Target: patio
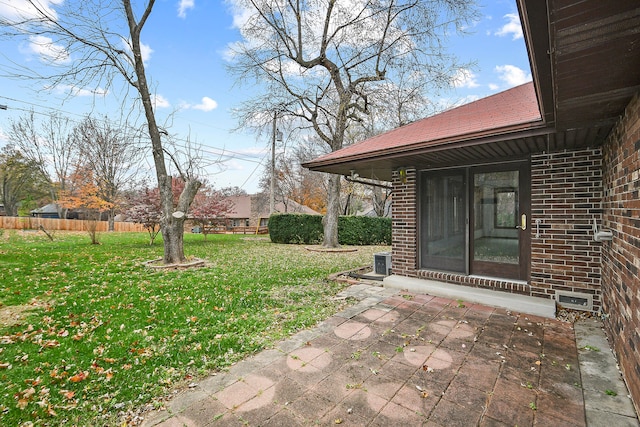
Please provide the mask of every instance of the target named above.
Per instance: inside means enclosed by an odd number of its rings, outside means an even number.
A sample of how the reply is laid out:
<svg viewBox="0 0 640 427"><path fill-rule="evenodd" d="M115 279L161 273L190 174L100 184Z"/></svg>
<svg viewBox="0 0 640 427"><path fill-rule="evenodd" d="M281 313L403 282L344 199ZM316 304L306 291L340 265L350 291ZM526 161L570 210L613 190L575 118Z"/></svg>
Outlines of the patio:
<svg viewBox="0 0 640 427"><path fill-rule="evenodd" d="M315 425L384 426L557 426L639 426L636 415L598 320L590 319L573 324L460 301L360 284L347 288L339 297L358 300L356 304L319 325L234 366L231 370L211 376L179 392L159 411L144 414L143 426L292 426Z"/></svg>

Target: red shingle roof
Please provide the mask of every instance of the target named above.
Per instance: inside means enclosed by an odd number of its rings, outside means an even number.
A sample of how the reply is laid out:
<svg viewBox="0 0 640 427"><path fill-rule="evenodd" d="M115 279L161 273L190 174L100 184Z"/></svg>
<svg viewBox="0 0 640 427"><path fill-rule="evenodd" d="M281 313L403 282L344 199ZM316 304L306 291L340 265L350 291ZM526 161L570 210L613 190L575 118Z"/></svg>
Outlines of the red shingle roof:
<svg viewBox="0 0 640 427"><path fill-rule="evenodd" d="M364 157L368 154L403 151L417 145L424 147L433 146L455 141L471 139L477 137L498 134L523 127L539 125L542 120L533 83L530 82L505 91L418 121L376 136L320 157L308 163L310 165L354 157Z"/></svg>

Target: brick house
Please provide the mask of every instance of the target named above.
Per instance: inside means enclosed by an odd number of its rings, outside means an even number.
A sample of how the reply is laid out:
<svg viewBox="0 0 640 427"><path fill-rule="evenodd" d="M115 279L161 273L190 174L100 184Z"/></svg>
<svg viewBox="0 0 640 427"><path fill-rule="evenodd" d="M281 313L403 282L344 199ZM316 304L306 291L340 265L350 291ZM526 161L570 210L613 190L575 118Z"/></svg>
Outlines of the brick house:
<svg viewBox="0 0 640 427"><path fill-rule="evenodd" d="M599 0L517 0L534 81L382 134L304 164L312 170L388 180L393 184L392 274L384 282L427 292L437 286L443 289L461 286L488 293L498 301L505 293L600 313L636 407L640 408L640 219L640 3L629 0L606 2Z"/></svg>

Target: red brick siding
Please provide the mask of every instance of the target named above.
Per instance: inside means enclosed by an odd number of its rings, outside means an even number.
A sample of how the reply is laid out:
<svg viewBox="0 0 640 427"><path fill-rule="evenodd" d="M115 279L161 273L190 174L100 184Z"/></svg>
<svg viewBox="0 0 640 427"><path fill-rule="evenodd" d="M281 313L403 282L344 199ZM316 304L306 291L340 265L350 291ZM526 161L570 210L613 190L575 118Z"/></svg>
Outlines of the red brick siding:
<svg viewBox="0 0 640 427"><path fill-rule="evenodd" d="M531 213L530 217L531 237L531 294L535 296L554 298L557 290L592 294L595 312L600 308L601 252L602 243L593 241L592 224L594 217L601 225L602 171L602 156L599 148L531 155ZM539 236L535 235L539 228Z"/></svg>
<svg viewBox="0 0 640 427"><path fill-rule="evenodd" d="M640 94L637 94L628 106L622 118L612 132L603 148L604 188L604 226L613 230L614 234L613 240L603 244L603 263L602 272L603 310L605 314L605 326L636 407L640 412L640 339L640 237Z"/></svg>
<svg viewBox="0 0 640 427"><path fill-rule="evenodd" d="M601 223L602 172L601 167L601 153L599 149L575 150L533 156L531 164L532 200L530 220L531 240L531 280L527 283L516 281L474 277L461 274L418 269L417 214L417 173L414 167L406 169L406 179L403 184L397 171L393 177L394 192L392 210L393 226L392 249L392 268L394 274L537 296L554 299L556 290L586 293L592 294L595 310L600 309L600 248L602 244L592 240L591 222L594 217ZM535 219L540 219L540 237L536 238Z"/></svg>
<svg viewBox="0 0 640 427"><path fill-rule="evenodd" d="M392 268L393 274L415 277L415 273L417 265L417 237L416 202L417 204L416 193L417 174L415 168L405 169L406 173L405 177L402 181L398 171L393 172L392 232Z"/></svg>

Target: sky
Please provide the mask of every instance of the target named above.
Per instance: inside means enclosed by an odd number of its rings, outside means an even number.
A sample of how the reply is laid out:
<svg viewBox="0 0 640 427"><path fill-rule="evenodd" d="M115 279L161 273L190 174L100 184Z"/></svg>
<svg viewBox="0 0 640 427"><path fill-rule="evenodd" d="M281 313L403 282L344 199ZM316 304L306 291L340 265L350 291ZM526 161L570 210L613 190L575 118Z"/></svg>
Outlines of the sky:
<svg viewBox="0 0 640 427"><path fill-rule="evenodd" d="M270 159L270 142L269 131L260 135L235 130L239 124L231 112L244 100L251 99L252 87L239 86L227 69L228 47L241 38L236 22L242 21L227 0L157 0L152 14L142 33L146 70L152 82L158 121L181 141L189 140L200 147L206 165L205 178L217 188L238 186L250 193L258 192L260 176ZM464 37L454 36L449 41L449 50L463 62L475 62L474 68L461 70L453 81L451 89L440 93L432 101L443 106L460 105L504 90L531 80L529 65L515 0L479 0L479 19L466 30L470 33ZM37 69L54 53L64 60L66 53L58 46L47 44L45 40L0 40L0 147L8 143L7 132L10 122L32 110L42 119L53 111L78 122L88 114L118 118L122 109L122 91L115 87L92 93L81 88L67 86L45 87L42 82L4 76L17 64ZM26 7L24 0L0 0L0 17L9 17ZM54 12L64 0L39 0ZM151 160L140 165L141 171L153 174Z"/></svg>

